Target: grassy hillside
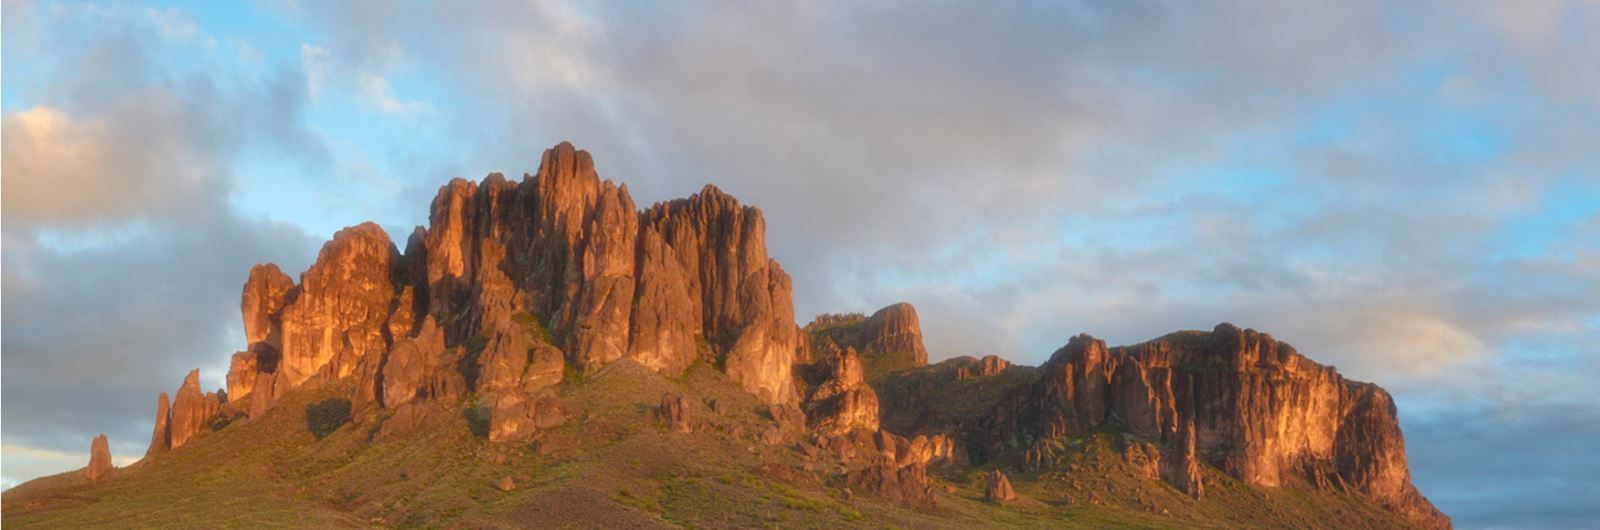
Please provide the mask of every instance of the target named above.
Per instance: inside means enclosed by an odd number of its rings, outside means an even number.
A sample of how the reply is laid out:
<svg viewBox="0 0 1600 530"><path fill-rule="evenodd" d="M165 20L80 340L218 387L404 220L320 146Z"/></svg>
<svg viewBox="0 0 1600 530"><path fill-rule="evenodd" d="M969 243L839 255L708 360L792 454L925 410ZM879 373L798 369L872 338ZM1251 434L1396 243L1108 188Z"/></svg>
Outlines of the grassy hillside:
<svg viewBox="0 0 1600 530"><path fill-rule="evenodd" d="M167 528L345 527L576 528L887 528L1049 527L1053 528L1248 527L1336 528L1398 526L1403 523L1353 497L1298 488L1266 489L1243 485L1209 468L1206 500L1193 502L1162 482L1135 477L1117 450L1122 435L1112 429L1069 442L1073 463L1043 472L1012 475L1022 501L1002 507L981 502L985 470L945 464L929 471L939 501L934 509L909 509L879 501L868 492L848 491L840 477L845 465L795 437L773 445L760 440L772 424L763 407L710 366L698 365L682 377L668 380L626 360L559 389L567 422L521 443L491 444L475 434L461 408L433 407L413 432L380 437L381 411L357 411L354 419L318 439L307 426L307 409L345 391L332 387L291 395L261 418L231 423L179 449L118 471L111 479L92 484L70 476L49 478L5 492L3 522L6 528L162 527ZM694 433L674 433L649 419L649 412L667 391L689 396ZM515 487L505 492L495 484L508 477Z"/></svg>

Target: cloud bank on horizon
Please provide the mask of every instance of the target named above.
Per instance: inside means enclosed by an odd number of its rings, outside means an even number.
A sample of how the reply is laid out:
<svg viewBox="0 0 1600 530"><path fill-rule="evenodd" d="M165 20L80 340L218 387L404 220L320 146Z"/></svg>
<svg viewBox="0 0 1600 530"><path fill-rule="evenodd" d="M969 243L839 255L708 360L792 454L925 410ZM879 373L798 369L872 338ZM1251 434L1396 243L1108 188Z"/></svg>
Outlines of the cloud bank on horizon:
<svg viewBox="0 0 1600 530"><path fill-rule="evenodd" d="M541 149L564 139L592 152L603 177L627 183L641 205L690 193L709 181L767 212L771 251L795 277L797 314L869 310L904 299L920 308L934 359L988 352L1035 364L1078 331L1123 344L1227 321L1268 331L1354 378L1381 383L1398 397L1418 486L1463 527L1560 527L1600 516L1582 493L1600 490L1600 309L1600 37L1600 4L1589 2L1086 2L931 5L893 2L597 4L551 1L438 4L427 2L90 3L35 0L3 4L3 243L5 484L82 465L60 456L106 431L118 456L142 455L157 392L172 391L189 367L219 387L229 354L243 345L237 292L251 263L271 261L301 271L335 229L372 219L398 235L423 222L431 195L448 178L533 172Z"/></svg>

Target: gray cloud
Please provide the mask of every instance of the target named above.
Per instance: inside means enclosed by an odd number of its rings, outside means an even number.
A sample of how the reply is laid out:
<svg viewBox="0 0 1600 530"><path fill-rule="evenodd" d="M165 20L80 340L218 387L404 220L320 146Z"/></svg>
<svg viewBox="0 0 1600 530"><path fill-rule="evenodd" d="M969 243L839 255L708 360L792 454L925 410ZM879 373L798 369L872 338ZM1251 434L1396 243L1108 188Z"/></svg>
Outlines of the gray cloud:
<svg viewBox="0 0 1600 530"><path fill-rule="evenodd" d="M77 59L103 66L54 88L66 127L47 131L91 145L134 145L141 120L173 125L151 131L148 151L107 151L96 167L136 169L95 196L6 180L6 303L30 266L98 273L86 264L106 256L13 237L12 226L84 225L106 216L160 221L173 204L226 192L229 156L258 143L297 154L314 168L332 158L298 119L308 81L355 92L370 110L403 112L417 96L389 86L392 77L424 70L458 98L429 101L427 127L446 129L468 152L394 154L400 167L419 168L387 191L399 203L368 212L393 230L422 219L429 196L446 177L533 171L539 149L566 138L595 153L602 176L627 183L641 203L684 195L710 181L766 211L772 251L795 276L798 314L874 308L904 298L920 307L934 358L990 352L1033 363L1080 330L1123 344L1227 320L1268 331L1354 377L1383 383L1401 399L1419 482L1465 527L1510 524L1474 507L1472 462L1520 463L1495 451L1515 435L1491 421L1453 423L1482 410L1521 411L1512 426L1530 432L1586 436L1574 423L1600 406L1600 396L1529 391L1529 381L1581 386L1566 374L1600 374L1593 338L1600 313L1600 214L1579 225L1542 219L1568 194L1595 193L1600 83L1589 68L1600 10L1579 2L1278 3L1245 0L1203 4L1144 2L985 5L704 3L666 6L503 1L461 5L352 2L284 12L321 30L303 63L243 91L160 79L136 43L162 31L96 37ZM208 308L232 301L241 264L261 256L305 260L308 246L276 227L222 211L209 213L220 239L158 240L125 235L112 248L188 252L239 240L206 266ZM32 116L6 115L5 174L40 175L63 166L29 143L42 134ZM1558 526L1574 503L1551 495L1514 513L1529 526ZM187 362L220 362L231 344L183 344L150 338L143 347L181 349ZM34 299L70 297L71 282L41 275ZM14 30L15 4L7 4L7 44L50 37ZM1529 464L1548 480L1593 488L1572 475ZM27 332L5 343L58 352ZM51 182L101 173L66 167ZM1585 443L1544 446L1555 454L1575 454ZM248 117L242 132L213 116ZM217 320L197 311L182 320L208 326ZM177 176L204 174L194 187ZM135 293L106 283L95 290Z"/></svg>
<svg viewBox="0 0 1600 530"><path fill-rule="evenodd" d="M46 96L4 116L4 303L6 314L4 392L7 454L39 454L45 457L8 459L4 481L10 483L67 466L52 451L85 448L92 433L106 432L121 460L142 455L150 431L156 393L174 391L187 369L201 367L207 386L220 386L229 353L242 345L237 295L251 263L277 260L291 269L306 266L317 244L298 227L240 216L229 208L232 159L250 149L268 149L313 168L327 161L326 147L299 122L305 87L296 70L280 71L257 84L219 85L203 75L174 71L152 57L163 40L185 25L181 13L52 6L48 12L13 11L7 3L7 28L17 16L44 16L51 31L33 34L42 40L25 55L32 66L64 70L26 89Z"/></svg>
<svg viewBox="0 0 1600 530"><path fill-rule="evenodd" d="M1528 257L1503 254L1539 231L1525 225L1561 194L1594 192L1597 81L1580 68L1597 24L1593 7L1564 1L1543 4L1338 2L1313 5L1242 1L1204 4L1137 2L991 6L701 4L685 6L577 6L556 2L479 4L357 26L329 49L358 65L393 56L447 70L478 105L458 109L456 126L496 169L530 170L535 149L566 138L595 152L602 175L627 182L642 203L684 194L710 181L767 211L771 249L796 277L798 313L870 309L902 298L919 305L935 358L990 351L1034 363L1071 335L1084 330L1122 344L1227 320L1269 331L1354 377L1381 382L1420 413L1403 412L1419 455L1444 442L1426 410L1479 389L1497 406L1525 409L1524 428L1569 433L1570 405L1515 389L1544 372L1514 362L1536 354L1528 344L1582 326L1600 312L1600 279L1589 268L1596 240L1567 225L1546 229L1558 241ZM1466 528L1505 522L1469 508L1463 465L1492 455L1480 446L1416 458L1421 481ZM1597 355L1579 339L1541 345L1564 353L1557 366L1581 365ZM1344 133L1310 140L1295 136L1325 125L1331 119ZM1478 132L1500 136L1502 145L1457 147ZM1493 149L1483 160L1452 160L1451 149ZM1253 177L1203 172L1242 166L1267 172ZM1496 362L1511 365L1500 379L1472 375ZM1504 434L1479 423L1474 434L1487 441ZM1528 504L1524 516L1573 503ZM332 16L323 27L344 29L346 17ZM1466 124L1446 121L1458 115L1484 117ZM1575 410L1596 409L1592 395Z"/></svg>

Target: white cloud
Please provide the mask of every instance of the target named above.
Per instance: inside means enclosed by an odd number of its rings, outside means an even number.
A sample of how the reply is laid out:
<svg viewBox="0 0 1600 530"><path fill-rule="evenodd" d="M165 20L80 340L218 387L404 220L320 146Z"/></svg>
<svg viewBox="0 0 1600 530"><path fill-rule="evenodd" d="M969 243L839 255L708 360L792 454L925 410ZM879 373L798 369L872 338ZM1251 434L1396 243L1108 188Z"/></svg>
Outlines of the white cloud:
<svg viewBox="0 0 1600 530"><path fill-rule="evenodd" d="M393 114L413 115L428 112L429 108L425 103L418 101L403 101L396 98L386 78L367 73L358 73L356 79L358 90L362 100L365 104L382 112Z"/></svg>

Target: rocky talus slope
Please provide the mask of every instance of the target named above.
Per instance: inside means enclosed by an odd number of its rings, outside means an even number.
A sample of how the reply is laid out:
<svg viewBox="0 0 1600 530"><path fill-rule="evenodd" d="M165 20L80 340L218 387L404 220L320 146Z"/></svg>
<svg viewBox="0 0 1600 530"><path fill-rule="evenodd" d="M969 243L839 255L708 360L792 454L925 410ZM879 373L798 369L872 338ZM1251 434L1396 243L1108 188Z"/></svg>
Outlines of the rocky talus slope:
<svg viewBox="0 0 1600 530"><path fill-rule="evenodd" d="M1394 401L1377 385L1350 381L1264 333L1223 324L1208 332L1178 332L1143 344L1115 347L1079 334L1038 367L1017 365L995 356L961 357L930 365L915 307L900 302L866 314L820 315L802 329L795 320L790 278L766 252L764 216L710 185L693 196L638 208L625 187L600 178L589 154L564 143L543 152L537 172L514 182L494 173L479 182L456 179L441 187L430 205L428 226L415 228L401 247L375 223L341 229L297 279L269 263L248 270L240 305L247 343L231 359L224 390L202 391L199 370L189 372L173 395L159 394L149 449L139 464L113 469L103 436L93 441L90 465L80 474L44 478L6 492L6 525L69 526L124 519L132 526L220 526L280 523L295 526L515 527L588 521L597 526L908 526L1449 527L1451 523L1412 486ZM201 501L180 520L146 506L153 490L171 489L175 498L219 497L227 508L207 513Z"/></svg>

